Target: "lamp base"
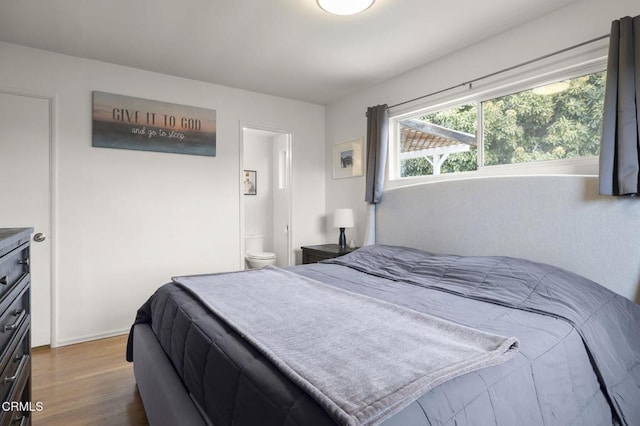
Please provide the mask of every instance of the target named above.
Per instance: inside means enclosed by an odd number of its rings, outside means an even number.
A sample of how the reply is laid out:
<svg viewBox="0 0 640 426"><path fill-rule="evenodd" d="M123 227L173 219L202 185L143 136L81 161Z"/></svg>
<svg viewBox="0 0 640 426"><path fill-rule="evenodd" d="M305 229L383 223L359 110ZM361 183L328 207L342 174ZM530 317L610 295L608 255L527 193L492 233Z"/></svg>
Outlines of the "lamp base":
<svg viewBox="0 0 640 426"><path fill-rule="evenodd" d="M339 240L338 244L341 249L345 249L347 245L346 244L345 228L340 228L340 233Z"/></svg>

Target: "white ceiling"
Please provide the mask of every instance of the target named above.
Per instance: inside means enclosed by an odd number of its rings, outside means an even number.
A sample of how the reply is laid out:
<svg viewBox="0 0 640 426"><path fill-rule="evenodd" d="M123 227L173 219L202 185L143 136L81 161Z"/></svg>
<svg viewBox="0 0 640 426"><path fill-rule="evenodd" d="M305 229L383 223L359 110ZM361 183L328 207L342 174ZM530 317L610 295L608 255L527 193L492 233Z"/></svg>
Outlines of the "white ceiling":
<svg viewBox="0 0 640 426"><path fill-rule="evenodd" d="M370 9L359 15L348 17L332 16L321 10L314 0L3 0L0 4L0 40L85 58L94 59L187 78L317 103L325 104L389 78L572 3L577 0L468 0L446 1L414 0L378 0Z"/></svg>

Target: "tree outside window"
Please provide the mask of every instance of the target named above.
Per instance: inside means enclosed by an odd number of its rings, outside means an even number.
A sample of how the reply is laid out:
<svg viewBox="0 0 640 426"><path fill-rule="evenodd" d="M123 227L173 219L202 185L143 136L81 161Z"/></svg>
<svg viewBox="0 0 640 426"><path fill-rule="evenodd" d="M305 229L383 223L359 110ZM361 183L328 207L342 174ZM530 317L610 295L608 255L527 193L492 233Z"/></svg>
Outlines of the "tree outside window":
<svg viewBox="0 0 640 426"><path fill-rule="evenodd" d="M476 146L472 146L467 151L450 154L440 168L441 174L476 170L480 166L498 165L564 159L598 155L601 129L605 81L605 72L603 71L476 103L471 103L415 117L419 120L460 132L476 135L478 126L478 108L482 107L484 132L476 143L484 146L484 164L479 165ZM427 157L401 159L401 177L433 175L432 161Z"/></svg>

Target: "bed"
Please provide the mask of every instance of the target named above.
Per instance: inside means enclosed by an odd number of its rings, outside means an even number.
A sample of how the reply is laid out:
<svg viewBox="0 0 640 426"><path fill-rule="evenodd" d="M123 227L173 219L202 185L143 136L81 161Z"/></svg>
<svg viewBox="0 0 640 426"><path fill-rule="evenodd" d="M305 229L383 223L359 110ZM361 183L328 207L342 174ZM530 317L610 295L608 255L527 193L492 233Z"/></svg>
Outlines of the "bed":
<svg viewBox="0 0 640 426"><path fill-rule="evenodd" d="M478 255L453 255L424 246L430 244L440 245L436 229L427 229L424 218L416 220L410 238L394 228L416 212L380 206L377 227L383 244L365 247L343 257L312 265L295 266L283 272L265 271L178 278L163 286L139 309L130 337L128 352L150 424L322 425L345 424L423 425L548 424L569 425L640 424L640 409L635 402L640 400L640 307L628 298L565 269L535 260L538 248L529 252L528 260L493 252L493 248L459 238L461 247ZM432 379L427 385L368 416L342 416L323 400L323 388L288 370L285 362L225 311L213 301L197 294L193 283L243 280L256 284L279 272L288 275L295 286L319 287L319 291L348 294L402 313L417 313L477 332L505 338L510 356L500 355L496 361ZM400 377L412 367L393 360L387 370ZM251 307L262 303L264 295L253 301L250 293L241 299ZM564 197L562 202L556 202L554 214L571 204L571 197ZM415 208L417 189L427 193L434 188L412 188L409 193ZM585 183L582 178L566 183L568 192ZM505 197L514 180L499 180ZM536 243L561 249L557 240ZM418 228L424 240L411 241ZM522 240L512 237L513 245L521 250ZM584 208L584 191L575 202ZM372 355L360 342L364 359ZM385 197L397 203L400 193ZM540 187L548 188L549 182L542 178ZM637 220L623 211L624 220ZM407 241L414 247L406 247L397 238ZM417 327L411 321L405 328L412 330ZM354 324L368 323L359 316ZM492 181L484 184L493 192ZM451 207L441 198L443 208ZM546 202L538 196L543 209ZM500 245L507 251L508 242Z"/></svg>

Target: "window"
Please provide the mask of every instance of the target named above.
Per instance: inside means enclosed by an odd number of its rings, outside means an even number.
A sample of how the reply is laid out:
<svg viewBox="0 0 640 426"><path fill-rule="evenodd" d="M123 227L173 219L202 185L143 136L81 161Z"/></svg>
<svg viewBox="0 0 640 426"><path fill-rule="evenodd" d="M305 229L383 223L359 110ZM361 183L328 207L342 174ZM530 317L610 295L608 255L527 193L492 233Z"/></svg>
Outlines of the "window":
<svg viewBox="0 0 640 426"><path fill-rule="evenodd" d="M483 98L427 113L411 115L396 119L393 128L397 129L393 138L396 142L396 172L392 178L446 174L479 170L486 166L495 166L597 156L599 149L605 82L605 70L497 97L489 94Z"/></svg>
<svg viewBox="0 0 640 426"><path fill-rule="evenodd" d="M476 139L477 119L477 106L473 104L466 104L460 106L420 116L399 121L400 137L401 143L399 159L400 163L401 177L416 176L477 170L477 143Z"/></svg>

